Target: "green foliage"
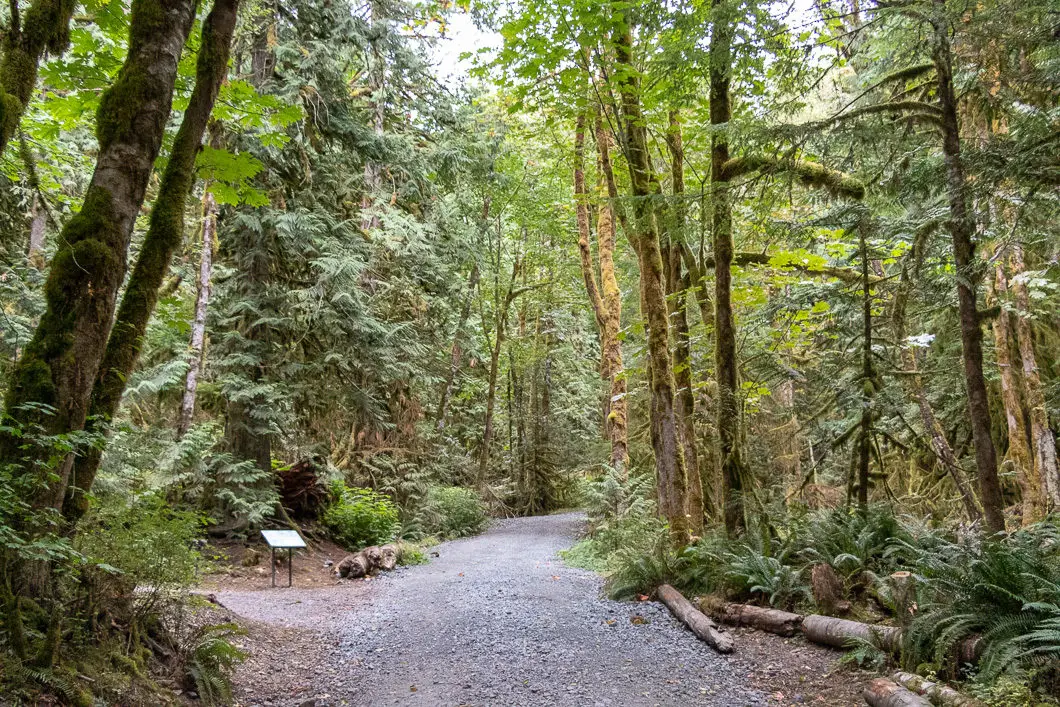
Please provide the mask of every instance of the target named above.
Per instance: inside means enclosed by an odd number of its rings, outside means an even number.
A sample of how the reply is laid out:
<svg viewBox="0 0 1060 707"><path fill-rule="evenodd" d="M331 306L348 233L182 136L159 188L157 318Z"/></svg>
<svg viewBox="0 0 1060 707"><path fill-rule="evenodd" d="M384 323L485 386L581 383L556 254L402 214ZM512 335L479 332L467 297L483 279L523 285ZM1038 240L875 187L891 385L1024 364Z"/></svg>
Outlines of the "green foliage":
<svg viewBox="0 0 1060 707"><path fill-rule="evenodd" d="M200 567L200 557L195 541L200 537L204 525L203 518L195 512L177 510L168 505L161 496L153 495L116 502L95 509L83 524L83 531L77 535L75 546L88 563L85 569L102 587L118 585L137 598L137 610L140 615L146 615L156 610L160 601L193 585Z"/></svg>
<svg viewBox="0 0 1060 707"><path fill-rule="evenodd" d="M665 534L665 526L655 515L653 480L650 474L632 471L625 480L614 468L605 467L602 475L585 483L583 490L590 529L589 536L561 554L568 564L608 574L621 570L629 564L641 564L646 576L661 565L669 565L670 557L657 562L668 550L661 545L660 537ZM641 582L634 577L620 583L640 586ZM632 573L637 574L641 570L633 568Z"/></svg>
<svg viewBox="0 0 1060 707"><path fill-rule="evenodd" d="M953 673L961 666L956 663L957 648L964 639L981 636L979 667L984 678L993 679L1004 673L1024 671L1053 662L1060 655L1057 629L1060 623L1060 536L1055 525L1044 523L1001 537L991 538L928 536L915 545L907 542L899 544L899 552L917 576L919 609L904 636L903 662L912 667L926 665Z"/></svg>
<svg viewBox="0 0 1060 707"><path fill-rule="evenodd" d="M183 659L183 668L186 680L191 683L204 705L211 707L230 704L232 699L231 675L236 665L248 655L232 643L232 638L245 634L245 630L237 624L225 623L205 626L195 631L187 644L188 650Z"/></svg>
<svg viewBox="0 0 1060 707"><path fill-rule="evenodd" d="M386 543L394 539L399 526L398 509L388 497L370 489L347 486L339 481L332 485L332 501L325 509L321 517L322 522L337 543L350 550Z"/></svg>
<svg viewBox="0 0 1060 707"><path fill-rule="evenodd" d="M464 537L479 533L484 529L488 521L485 506L476 492L470 488L434 486L430 488L417 516L420 520L419 527L422 533L448 539Z"/></svg>
<svg viewBox="0 0 1060 707"><path fill-rule="evenodd" d="M731 588L742 594L751 596L760 595L771 606L788 609L794 608L797 602L810 599L810 592L804 576L804 571L795 569L783 563L775 557L767 556L747 545L738 545L736 549L727 553L725 578Z"/></svg>

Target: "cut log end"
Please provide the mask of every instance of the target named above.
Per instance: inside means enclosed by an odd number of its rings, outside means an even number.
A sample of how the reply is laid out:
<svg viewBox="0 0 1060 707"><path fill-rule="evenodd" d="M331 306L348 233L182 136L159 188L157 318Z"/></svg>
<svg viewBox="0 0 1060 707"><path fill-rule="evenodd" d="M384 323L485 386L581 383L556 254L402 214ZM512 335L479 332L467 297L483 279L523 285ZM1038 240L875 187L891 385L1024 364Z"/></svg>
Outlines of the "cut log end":
<svg viewBox="0 0 1060 707"><path fill-rule="evenodd" d="M699 638L720 653L731 653L734 647L731 635L723 632L704 614L700 611L677 590L670 585L664 584L659 587L657 591L658 598L668 607L675 617L681 621Z"/></svg>

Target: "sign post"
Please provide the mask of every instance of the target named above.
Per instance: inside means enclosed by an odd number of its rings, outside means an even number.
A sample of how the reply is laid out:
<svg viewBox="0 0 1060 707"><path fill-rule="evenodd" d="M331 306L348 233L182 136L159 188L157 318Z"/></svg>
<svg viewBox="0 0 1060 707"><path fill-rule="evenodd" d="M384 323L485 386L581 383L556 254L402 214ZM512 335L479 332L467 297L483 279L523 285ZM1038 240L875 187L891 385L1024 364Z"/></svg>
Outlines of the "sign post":
<svg viewBox="0 0 1060 707"><path fill-rule="evenodd" d="M269 547L271 552L272 576L272 586L276 587L276 573L275 554L277 549L288 549L288 587L292 587L293 579L293 549L306 547L306 543L296 530L262 530L262 535Z"/></svg>

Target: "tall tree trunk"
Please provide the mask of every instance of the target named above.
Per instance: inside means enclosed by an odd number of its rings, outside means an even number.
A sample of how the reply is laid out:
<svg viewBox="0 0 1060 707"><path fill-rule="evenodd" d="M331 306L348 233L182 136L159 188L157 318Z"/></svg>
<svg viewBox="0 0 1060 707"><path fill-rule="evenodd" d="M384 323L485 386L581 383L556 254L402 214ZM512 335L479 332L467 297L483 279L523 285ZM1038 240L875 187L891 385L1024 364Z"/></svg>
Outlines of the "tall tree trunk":
<svg viewBox="0 0 1060 707"><path fill-rule="evenodd" d="M107 345L117 294L126 272L129 242L169 117L178 62L194 18L194 0L137 0L132 7L129 48L125 63L114 83L103 94L97 116L98 158L81 210L66 223L45 287L46 308L33 337L14 370L6 403L8 415L25 429L38 424L45 434L57 435L83 429L91 395ZM22 440L12 435L0 436L0 458L11 461L24 460L27 473L38 474L34 461L47 459L51 451L41 444L25 450ZM67 491L72 463L65 462L56 479L46 479L31 504L59 508ZM39 406L27 408L29 402L51 407L50 415Z"/></svg>
<svg viewBox="0 0 1060 707"><path fill-rule="evenodd" d="M436 428L439 432L444 429L451 395L459 369L462 352L461 343L464 333L464 328L469 317L476 290L480 279L480 270L476 261L469 273L465 299L457 325L454 332L450 355L450 363L440 398L438 410L436 417ZM484 221L488 217L489 203L488 196L484 203L483 214Z"/></svg>
<svg viewBox="0 0 1060 707"><path fill-rule="evenodd" d="M946 185L950 208L949 230L951 234L956 270L964 369L968 400L968 407L976 455L979 490L986 524L990 531L1004 531L1003 498L997 471L996 451L991 436L991 415L983 367L982 336L977 308L976 290L982 277L982 266L975 256L974 227L968 208L968 187L961 155L957 102L953 83L952 58L944 0L935 0L933 60L936 68L946 173Z"/></svg>
<svg viewBox="0 0 1060 707"><path fill-rule="evenodd" d="M597 227L600 286L603 303L603 321L601 329L602 369L611 384L606 416L606 425L611 445L611 464L621 478L625 477L628 461L628 417L627 386L624 374L624 365L619 335L621 327L621 295L614 260L616 241L616 223L615 212L617 195L610 155L610 134L604 127L602 120L598 114L595 123L595 132L601 179L604 183L605 197L600 199Z"/></svg>
<svg viewBox="0 0 1060 707"><path fill-rule="evenodd" d="M39 65L46 51L56 55L62 53L69 44L69 26L77 3L73 0L34 0L22 16L16 2L11 3L11 14L2 45L3 56L0 60L0 157L16 132L36 88Z"/></svg>
<svg viewBox="0 0 1060 707"><path fill-rule="evenodd" d="M1012 359L1012 347L1016 334L1011 313L1007 307L1008 283L1003 260L1000 253L996 264L993 293L1000 310L993 322L993 330L995 341L995 356L999 370L1003 405L1005 409L1008 438L1007 460L1014 468L1021 491L1022 523L1026 525L1042 519L1046 512L1046 504L1031 448L1022 393L1023 385L1019 371Z"/></svg>
<svg viewBox="0 0 1060 707"><path fill-rule="evenodd" d="M702 533L705 519L704 493L699 463L694 421L695 405L690 354L689 326L687 316L687 298L690 287L690 277L682 272L682 250L685 244L686 219L683 144L678 111L670 111L668 132L666 137L671 156L671 177L674 202L671 209L672 226L666 251L667 267L667 293L670 306L669 315L674 334L672 361L676 385L675 406L685 458L687 479L687 509L691 531L697 535Z"/></svg>
<svg viewBox="0 0 1060 707"><path fill-rule="evenodd" d="M177 430L177 439L182 438L190 428L195 410L198 379L202 371L205 340L206 321L211 291L213 255L217 226L217 205L212 193L208 191L203 196L203 219L200 263L195 310L188 355L189 367L185 377L185 382Z"/></svg>
<svg viewBox="0 0 1060 707"><path fill-rule="evenodd" d="M729 185L723 168L729 159L728 124L731 118L730 89L732 66L731 46L733 30L732 10L724 3L715 8L710 46L710 120L713 127L711 142L712 225L715 266L715 349L718 392L717 427L719 442L725 527L730 534L746 526L743 480L744 475L740 451L740 405L738 399L738 367L736 357L735 326L732 305L731 268L734 250Z"/></svg>
<svg viewBox="0 0 1060 707"><path fill-rule="evenodd" d="M219 90L227 71L228 57L238 10L238 0L217 0L202 27L202 39L196 74L196 82L171 152L151 214L148 230L137 261L126 287L92 390L89 412L89 430L106 433L106 425L116 414L128 379L135 367L146 331L173 254L182 242L187 198L195 180L195 160ZM90 489L102 458L102 447L95 445L76 458L64 513L71 522L79 519L88 506L83 493Z"/></svg>
<svg viewBox="0 0 1060 707"><path fill-rule="evenodd" d="M368 54L368 86L371 92L371 103L373 115L373 130L377 140L381 140L384 132L385 116L385 87L386 65L380 46L383 31L373 26L386 21L381 0L371 0L370 5L372 33ZM360 205L365 214L362 218L362 227L365 231L379 228L381 224L378 214L367 214L371 210L375 198L382 184L382 166L374 160L366 160L364 171L364 194Z"/></svg>
<svg viewBox="0 0 1060 707"><path fill-rule="evenodd" d="M664 272L655 206L659 188L651 169L645 123L640 101L639 82L632 58L632 37L628 17L616 31L615 48L617 61L622 67L619 85L632 193L634 200L635 227L632 233L640 267L641 290L646 310L644 315L648 330L651 390L651 433L656 468L660 511L667 520L675 538L683 542L688 536L686 467L674 405L675 382L670 358L668 315L665 293Z"/></svg>
<svg viewBox="0 0 1060 707"><path fill-rule="evenodd" d="M1055 439L1049 425L1045 396L1035 354L1029 299L1026 283L1020 276L1025 270L1022 246L1018 242L1012 246L1011 261L1015 275L1012 284L1017 310L1016 322L1022 366L1022 378L1028 407L1035 476L1040 483L1041 495L1044 499L1047 513L1060 508L1060 472L1058 465Z"/></svg>
<svg viewBox="0 0 1060 707"><path fill-rule="evenodd" d="M870 481L870 456L872 437L873 402L876 388L875 375L872 360L872 301L869 277L869 264L867 231L869 227L869 217L863 216L858 228L859 232L863 306L862 357L861 383L862 387L861 402L862 408L858 441L859 462L858 469L858 505L862 512L867 512Z"/></svg>
<svg viewBox="0 0 1060 707"><path fill-rule="evenodd" d="M506 293L500 301L495 301L494 332L494 343L492 349L487 394L487 402L479 460L478 484L485 487L493 433L496 392L500 353L505 339L508 311L516 293L515 284L520 268L520 262L517 258L513 266ZM498 265L499 259L500 232L498 233Z"/></svg>

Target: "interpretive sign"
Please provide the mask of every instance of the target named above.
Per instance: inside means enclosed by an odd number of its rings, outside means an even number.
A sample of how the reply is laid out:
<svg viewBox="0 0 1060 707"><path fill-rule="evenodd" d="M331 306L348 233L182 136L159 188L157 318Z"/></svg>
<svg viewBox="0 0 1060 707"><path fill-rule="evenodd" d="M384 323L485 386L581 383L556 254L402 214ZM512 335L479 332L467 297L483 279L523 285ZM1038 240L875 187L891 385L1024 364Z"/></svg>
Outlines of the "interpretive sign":
<svg viewBox="0 0 1060 707"><path fill-rule="evenodd" d="M272 587L276 586L275 576L276 570L275 554L277 549L288 549L288 571L289 576L288 587L292 586L293 578L293 549L306 547L306 543L296 530L263 530L261 533L266 542L270 546L272 570Z"/></svg>

